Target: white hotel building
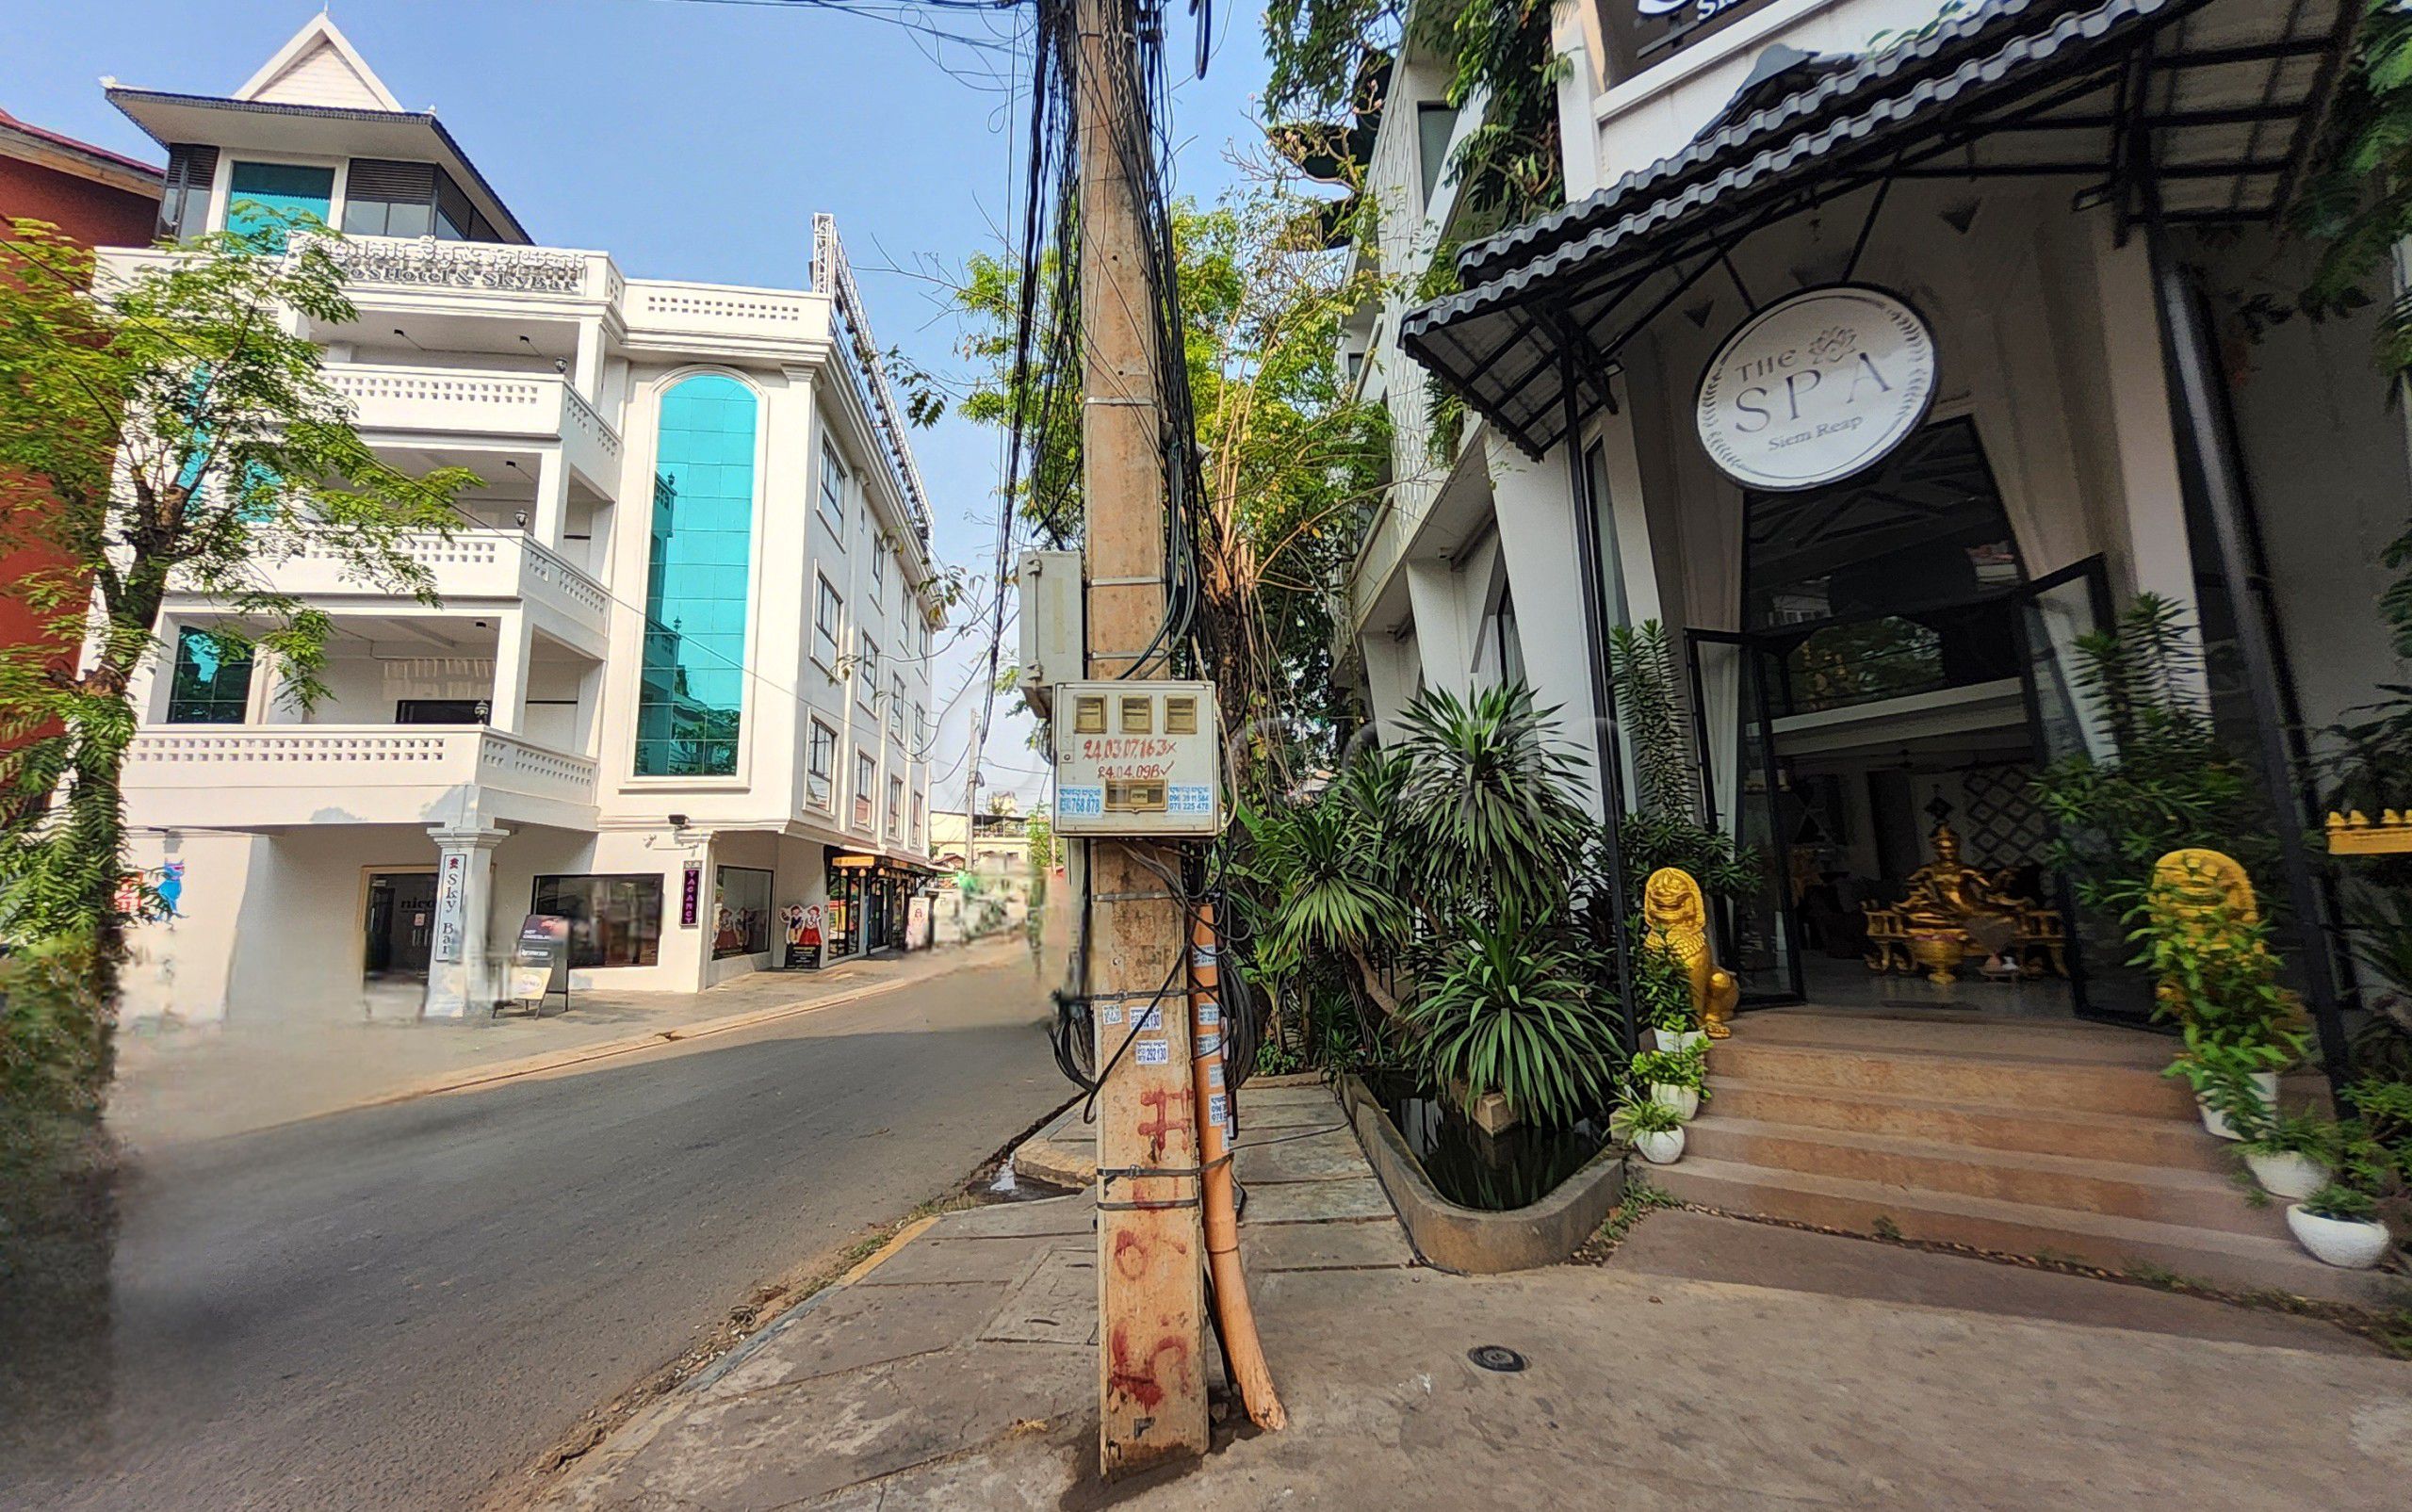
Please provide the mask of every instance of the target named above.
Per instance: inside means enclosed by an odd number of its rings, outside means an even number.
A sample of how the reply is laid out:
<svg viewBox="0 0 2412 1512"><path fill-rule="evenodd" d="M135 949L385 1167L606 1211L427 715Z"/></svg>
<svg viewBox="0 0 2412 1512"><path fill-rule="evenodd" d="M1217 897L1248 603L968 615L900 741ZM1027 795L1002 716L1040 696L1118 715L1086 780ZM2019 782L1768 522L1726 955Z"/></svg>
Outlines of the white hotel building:
<svg viewBox="0 0 2412 1512"><path fill-rule="evenodd" d="M929 510L830 224L818 223L810 291L626 278L607 252L539 246L432 113L406 111L336 28L318 16L229 97L107 86L109 98L167 150L164 238L238 224L250 203L312 211L339 231L356 319L310 329L369 443L406 470L464 465L484 480L461 500L461 529L418 544L443 601L436 610L346 578L334 560L305 555L265 569L334 621L327 696L306 709L281 696L274 665L221 664L206 634L228 611L196 595L170 601L158 664L137 689L142 723L124 773L138 861L177 899L174 918L139 930L127 1012L182 1017L482 1012L525 915L566 915L576 987L690 990L784 961L783 908L830 900L833 945L859 951L901 944L909 880L926 866L931 644L942 617L928 547ZM168 253L127 248L104 252L104 275Z"/></svg>

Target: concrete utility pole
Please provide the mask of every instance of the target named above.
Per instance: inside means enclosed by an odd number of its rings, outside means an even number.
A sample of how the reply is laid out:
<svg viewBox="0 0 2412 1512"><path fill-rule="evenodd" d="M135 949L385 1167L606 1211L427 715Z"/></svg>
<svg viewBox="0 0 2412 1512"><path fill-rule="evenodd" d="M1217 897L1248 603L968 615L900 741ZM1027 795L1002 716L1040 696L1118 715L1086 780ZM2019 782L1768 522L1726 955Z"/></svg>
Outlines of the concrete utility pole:
<svg viewBox="0 0 2412 1512"><path fill-rule="evenodd" d="M1184 952L1188 935L1184 903L1166 884L1182 875L1178 849L1161 841L1115 838L1087 842L1093 925L1090 984L1097 1028L1101 1470L1109 1478L1208 1448L1198 1139ZM1078 0L1081 293L1084 344L1083 441L1084 452L1087 676L1102 680L1130 673L1157 635L1166 607L1164 409L1157 382L1157 305L1144 252L1139 185L1128 171L1153 150L1140 125L1136 0ZM1162 679L1168 671L1162 650L1136 675Z"/></svg>

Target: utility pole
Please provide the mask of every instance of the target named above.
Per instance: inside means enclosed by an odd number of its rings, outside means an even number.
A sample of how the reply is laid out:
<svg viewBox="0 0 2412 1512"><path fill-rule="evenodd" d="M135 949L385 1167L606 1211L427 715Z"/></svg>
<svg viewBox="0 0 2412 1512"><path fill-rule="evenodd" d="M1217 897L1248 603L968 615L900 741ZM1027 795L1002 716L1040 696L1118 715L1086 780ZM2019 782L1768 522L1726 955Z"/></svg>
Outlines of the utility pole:
<svg viewBox="0 0 2412 1512"><path fill-rule="evenodd" d="M1157 840L1101 838L1087 842L1092 929L1090 989L1097 1023L1100 1433L1101 1470L1108 1478L1203 1452L1208 1448L1198 1151L1185 961L1188 932L1178 848ZM1139 184L1129 171L1153 153L1140 112L1137 0L1077 0L1080 285L1084 348L1083 433L1085 493L1086 668L1090 679L1167 676L1164 646L1141 667L1166 613L1166 442L1158 380L1157 291L1150 285Z"/></svg>

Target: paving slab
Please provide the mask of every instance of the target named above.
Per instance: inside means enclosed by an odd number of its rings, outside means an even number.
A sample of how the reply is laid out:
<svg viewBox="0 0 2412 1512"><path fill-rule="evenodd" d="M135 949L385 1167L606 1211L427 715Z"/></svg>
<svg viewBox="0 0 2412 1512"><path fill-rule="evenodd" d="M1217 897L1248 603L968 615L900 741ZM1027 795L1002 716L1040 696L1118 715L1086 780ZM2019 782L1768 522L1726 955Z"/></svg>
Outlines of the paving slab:
<svg viewBox="0 0 2412 1512"><path fill-rule="evenodd" d="M1294 1102L1262 1105L1243 1091L1239 1119L1240 1136L1244 1141L1264 1130L1289 1130L1327 1127L1347 1128L1346 1117L1337 1103L1328 1096L1316 1102Z"/></svg>
<svg viewBox="0 0 2412 1512"><path fill-rule="evenodd" d="M698 1403L595 1477L578 1484L560 1505L593 1508L709 1507L735 1512L768 1512L916 1467L1010 1433L1018 1423L1087 1407L1097 1389L1095 1353L1086 1347L982 1343L955 1347L739 1396Z"/></svg>
<svg viewBox="0 0 2412 1512"><path fill-rule="evenodd" d="M1097 1341L1098 1286L1095 1247L1060 1244L1034 1258L1009 1289L978 1337L987 1341L1091 1345Z"/></svg>
<svg viewBox="0 0 2412 1512"><path fill-rule="evenodd" d="M1057 1244L1060 1236L1000 1237L931 1236L904 1246L859 1280L865 1286L985 1283L1002 1285L1013 1282L1040 1253Z"/></svg>
<svg viewBox="0 0 2412 1512"><path fill-rule="evenodd" d="M1746 1284L2211 1339L2274 1344L2323 1353L2376 1356L2384 1353L2374 1342L2318 1320L2061 1273L1707 1213L1677 1211L1653 1213L1627 1236L1607 1263L1614 1270Z"/></svg>
<svg viewBox="0 0 2412 1512"><path fill-rule="evenodd" d="M1264 1130L1243 1137L1233 1162L1234 1172L1243 1183L1341 1179L1365 1177L1371 1170L1353 1132L1345 1128L1323 1131L1301 1130L1294 1131Z"/></svg>
<svg viewBox="0 0 2412 1512"><path fill-rule="evenodd" d="M1394 1217L1389 1198L1377 1179L1368 1174L1355 1179L1270 1183L1248 1188L1244 1223L1284 1224Z"/></svg>
<svg viewBox="0 0 2412 1512"><path fill-rule="evenodd" d="M1414 1252L1395 1219L1385 1218L1349 1222L1252 1224L1242 1227L1241 1241L1244 1270L1250 1276L1291 1270L1406 1266L1415 1263Z"/></svg>
<svg viewBox="0 0 2412 1512"><path fill-rule="evenodd" d="M989 1286L945 1285L906 1288L845 1287L783 1317L697 1384L697 1397L707 1400L744 1395L817 1377L939 1350L977 1336L1009 1289L1002 1283Z"/></svg>
<svg viewBox="0 0 2412 1512"><path fill-rule="evenodd" d="M1094 1233L1094 1199L1084 1192L1062 1197L984 1206L941 1215L924 1237L930 1239L1019 1237Z"/></svg>

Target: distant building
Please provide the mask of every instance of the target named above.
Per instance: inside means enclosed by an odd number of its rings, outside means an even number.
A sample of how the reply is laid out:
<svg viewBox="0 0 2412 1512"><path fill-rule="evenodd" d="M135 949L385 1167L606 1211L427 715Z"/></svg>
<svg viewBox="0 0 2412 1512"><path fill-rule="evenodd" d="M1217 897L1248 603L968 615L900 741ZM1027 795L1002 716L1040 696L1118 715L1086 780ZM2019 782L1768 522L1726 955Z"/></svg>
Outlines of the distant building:
<svg viewBox="0 0 2412 1512"><path fill-rule="evenodd" d="M140 930L126 988L133 1014L475 1013L494 997L498 962L529 913L568 917L576 984L687 991L782 961L786 909L825 902L833 953L901 945L914 880L927 871L928 658L941 610L929 549L929 508L830 223L817 221L811 290L627 278L608 252L540 245L433 112L408 111L323 14L226 97L108 85L108 97L168 151L165 190L104 261L105 277L174 255L147 244L241 224L254 204L312 213L337 230L356 318L308 327L367 442L412 473L456 463L481 476L456 534L418 544L443 600L437 610L344 577L334 558L305 553L276 567L279 581L334 620L325 698L306 712L280 697L277 668L220 657L209 634L238 612L193 594L170 600L160 665L135 689L141 721L123 775L138 863L181 886L178 917Z"/></svg>
<svg viewBox="0 0 2412 1512"><path fill-rule="evenodd" d="M969 818L961 811L934 811L931 816L931 857L939 870L970 874L985 886L1008 886L1018 891L1026 885L1031 872L1029 862L1029 817L1019 813L1015 800L1008 796L999 800L997 809Z"/></svg>
<svg viewBox="0 0 2412 1512"><path fill-rule="evenodd" d="M162 174L156 167L29 124L0 109L0 222L26 219L49 222L66 236L87 247L147 242L157 219ZM72 659L77 647L44 634L44 618L13 591L32 574L57 566L62 559L42 545L17 541L0 548L0 646L52 642L64 659Z"/></svg>

